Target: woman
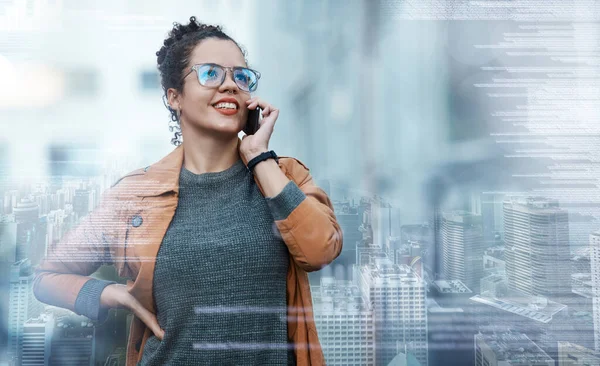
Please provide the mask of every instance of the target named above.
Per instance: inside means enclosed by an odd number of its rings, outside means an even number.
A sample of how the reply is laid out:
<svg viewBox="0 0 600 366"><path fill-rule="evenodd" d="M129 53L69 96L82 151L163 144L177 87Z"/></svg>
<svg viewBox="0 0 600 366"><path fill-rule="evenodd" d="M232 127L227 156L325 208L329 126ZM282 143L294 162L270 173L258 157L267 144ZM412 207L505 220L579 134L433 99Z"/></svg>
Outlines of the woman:
<svg viewBox="0 0 600 366"><path fill-rule="evenodd" d="M329 198L313 181L308 169L297 159L266 153L279 111L259 97L250 97L261 74L249 68L239 45L218 27L200 24L192 16L188 25L175 24L157 55L162 84L169 109L179 129L172 141L177 147L157 163L125 175L103 195L100 205L53 247L37 270L33 291L40 301L67 308L101 322L110 308L125 307L134 313L127 350L127 365L262 365L273 364L322 365L324 361L314 322L307 271L318 270L335 259L342 250L342 233ZM114 263L120 276L130 278L126 286L89 277L102 263ZM245 126L249 111L261 107L263 119L257 132L240 140L237 135Z"/></svg>

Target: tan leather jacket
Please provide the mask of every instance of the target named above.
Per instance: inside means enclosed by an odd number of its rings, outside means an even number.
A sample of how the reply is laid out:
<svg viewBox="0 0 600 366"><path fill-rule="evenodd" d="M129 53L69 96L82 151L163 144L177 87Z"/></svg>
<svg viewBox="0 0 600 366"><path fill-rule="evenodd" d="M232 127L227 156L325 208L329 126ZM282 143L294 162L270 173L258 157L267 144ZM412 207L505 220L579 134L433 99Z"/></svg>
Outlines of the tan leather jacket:
<svg viewBox="0 0 600 366"><path fill-rule="evenodd" d="M159 161L145 168L141 168L127 174L103 194L99 205L74 228L67 233L59 243L48 250L48 254L37 269L34 284L34 294L42 302L72 310L80 290L91 274L105 263L114 264L121 277L129 278L127 285L128 291L150 311L155 313L152 290L155 259L164 235L174 215L178 202L178 179L183 160L183 146L179 146ZM287 278L288 338L294 344L297 365L325 365L324 359L312 313L312 301L307 272L318 270L333 261L341 253L343 242L342 231L338 223L330 200L324 191L315 185L307 167L297 159L289 157L280 157L278 163L284 174L305 193L306 199L297 206L286 219L274 221L289 250L290 262ZM145 343L152 331L135 316L131 324L127 350L127 366L133 366L140 360ZM264 197L264 192L255 176L255 181ZM138 222L134 226L131 220L135 217Z"/></svg>

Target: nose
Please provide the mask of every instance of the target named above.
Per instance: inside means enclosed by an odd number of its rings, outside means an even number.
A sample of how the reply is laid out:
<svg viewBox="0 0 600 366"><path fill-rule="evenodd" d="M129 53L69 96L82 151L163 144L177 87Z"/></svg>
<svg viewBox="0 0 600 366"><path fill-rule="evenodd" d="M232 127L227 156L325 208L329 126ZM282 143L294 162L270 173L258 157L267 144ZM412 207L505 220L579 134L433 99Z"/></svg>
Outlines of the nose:
<svg viewBox="0 0 600 366"><path fill-rule="evenodd" d="M225 72L226 73L224 82L223 82L219 88L220 92L224 92L235 93L239 92L239 88L235 82L233 78L233 70L229 69L226 69Z"/></svg>

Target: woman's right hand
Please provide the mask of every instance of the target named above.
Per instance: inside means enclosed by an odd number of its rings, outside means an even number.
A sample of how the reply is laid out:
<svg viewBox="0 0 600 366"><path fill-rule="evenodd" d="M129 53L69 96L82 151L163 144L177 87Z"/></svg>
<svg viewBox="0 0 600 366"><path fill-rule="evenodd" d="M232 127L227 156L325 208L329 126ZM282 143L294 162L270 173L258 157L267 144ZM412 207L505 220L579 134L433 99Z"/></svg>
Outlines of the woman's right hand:
<svg viewBox="0 0 600 366"><path fill-rule="evenodd" d="M133 312L138 318L144 322L147 327L151 329L156 337L160 340L162 340L164 336L164 332L159 325L156 316L145 308L142 305L136 298L127 291L127 286L119 284L112 284L105 287L101 294L101 306L109 308L125 308Z"/></svg>

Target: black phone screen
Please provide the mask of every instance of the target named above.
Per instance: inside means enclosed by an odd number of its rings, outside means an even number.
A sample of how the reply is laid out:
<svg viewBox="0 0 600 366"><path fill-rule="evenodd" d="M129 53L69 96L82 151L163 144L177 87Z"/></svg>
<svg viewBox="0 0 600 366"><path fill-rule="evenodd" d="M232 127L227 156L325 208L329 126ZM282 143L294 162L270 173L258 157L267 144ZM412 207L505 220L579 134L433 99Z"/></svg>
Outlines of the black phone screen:
<svg viewBox="0 0 600 366"><path fill-rule="evenodd" d="M249 109L248 118L246 125L243 130L246 135L253 135L258 130L260 126L259 121L261 110L258 106L253 110Z"/></svg>

